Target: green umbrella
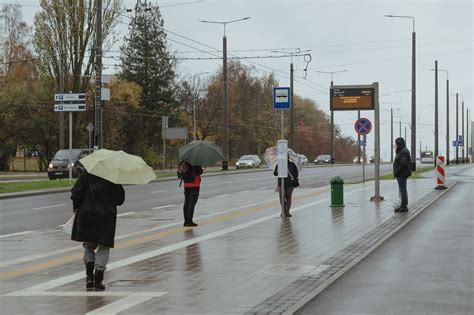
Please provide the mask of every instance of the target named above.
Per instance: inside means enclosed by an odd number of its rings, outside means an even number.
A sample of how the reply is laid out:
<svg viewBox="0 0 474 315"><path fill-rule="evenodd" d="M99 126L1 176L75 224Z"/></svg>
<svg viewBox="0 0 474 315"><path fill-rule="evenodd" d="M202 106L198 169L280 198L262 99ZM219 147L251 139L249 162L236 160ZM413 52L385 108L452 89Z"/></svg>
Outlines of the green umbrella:
<svg viewBox="0 0 474 315"><path fill-rule="evenodd" d="M104 149L100 149L81 159L79 161L89 173L105 179L116 184L145 184L156 178L156 176L153 170L141 157L129 154L122 151L115 151Z"/></svg>
<svg viewBox="0 0 474 315"><path fill-rule="evenodd" d="M215 163L224 159L223 153L221 148L214 144L209 143L205 141L196 140L179 149L179 156L180 160L185 160L193 165L208 166L212 165Z"/></svg>

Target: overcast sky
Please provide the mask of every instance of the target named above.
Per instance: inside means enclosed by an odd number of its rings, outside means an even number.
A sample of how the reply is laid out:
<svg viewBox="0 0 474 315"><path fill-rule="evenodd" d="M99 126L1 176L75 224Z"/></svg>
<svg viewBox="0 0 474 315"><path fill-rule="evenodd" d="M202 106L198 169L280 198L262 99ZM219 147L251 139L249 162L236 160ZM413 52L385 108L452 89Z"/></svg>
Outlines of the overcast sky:
<svg viewBox="0 0 474 315"><path fill-rule="evenodd" d="M461 118L461 104L462 98L472 117L473 83L473 22L474 10L472 1L451 0L441 1L389 1L385 0L369 1L338 0L328 1L264 1L192 1L162 1L150 0L152 5L159 4L165 23L165 29L174 33L167 33L172 48L181 58L192 57L213 58L211 54L197 52L201 50L209 51L222 49L222 25L200 23L199 20L227 21L249 16L249 20L227 25L227 32L229 56L276 56L272 49L311 49L311 61L308 65L306 79L304 70L306 64L301 56L292 58L296 71L295 94L315 100L323 111L329 112L329 95L330 75L315 72L347 70L347 72L333 75L335 85L380 83L380 102L402 102L393 105L395 116L394 135L398 136L398 122L402 120L402 137L406 125L409 145L411 106L411 43L412 21L408 19L385 18L385 14L414 16L416 20L417 52L417 149L421 140L423 148L434 150L434 72L428 69L434 68L434 61L438 60L439 69L449 70L450 93L459 93L459 114ZM289 86L289 70L290 58L241 60L243 64L255 65L255 74L274 72L281 86ZM445 154L446 116L446 72L439 72L439 143L440 153ZM179 60L178 76L184 76L206 71L215 72L222 63L218 60ZM381 153L384 160L390 159L390 105L381 103ZM353 126L357 116L357 112L335 112L335 122L346 136L356 136ZM24 20L30 21L39 9L39 0L0 0L0 3L18 3L23 5ZM455 96L450 97L450 141L455 139ZM104 73L114 73L116 60L108 59L103 61L108 67ZM367 155L373 155L373 131L368 137ZM137 0L123 0L125 7L132 9ZM128 26L121 24L118 31L125 36ZM361 114L372 120L374 112L366 111ZM451 148L451 159L455 151Z"/></svg>

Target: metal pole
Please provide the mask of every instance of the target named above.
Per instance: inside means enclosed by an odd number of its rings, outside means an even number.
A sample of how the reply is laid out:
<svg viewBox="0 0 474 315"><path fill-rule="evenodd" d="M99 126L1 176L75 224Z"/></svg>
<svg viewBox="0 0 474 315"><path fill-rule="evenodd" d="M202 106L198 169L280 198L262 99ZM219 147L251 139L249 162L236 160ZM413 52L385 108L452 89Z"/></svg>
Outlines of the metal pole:
<svg viewBox="0 0 474 315"><path fill-rule="evenodd" d="M193 135L194 135L193 139L196 140L196 107L195 109L196 103L196 98L194 95L193 100Z"/></svg>
<svg viewBox="0 0 474 315"><path fill-rule="evenodd" d="M455 141L456 145L455 150L455 163L457 164L459 163L458 158L459 158L458 153L458 143L459 133L458 126L459 128L458 117L459 117L458 110L459 105L458 102L458 93L456 93L456 137Z"/></svg>
<svg viewBox="0 0 474 315"><path fill-rule="evenodd" d="M385 199L380 195L380 109L379 100L378 85L378 81L372 84L375 88L375 110L374 114L375 118L375 143L374 147L375 153L375 196L370 199L376 201L381 201Z"/></svg>
<svg viewBox="0 0 474 315"><path fill-rule="evenodd" d="M435 138L434 145L434 162L436 166L436 161L439 154L438 141L438 62L439 61L435 60L435 129L434 134Z"/></svg>
<svg viewBox="0 0 474 315"><path fill-rule="evenodd" d="M446 92L446 139L446 165L449 165L450 163L450 141L449 117L449 79L447 79L446 84L447 91Z"/></svg>
<svg viewBox="0 0 474 315"><path fill-rule="evenodd" d="M365 183L365 172L366 156L366 145L364 145L363 148L363 153L364 157L362 162L363 164L363 183Z"/></svg>
<svg viewBox="0 0 474 315"><path fill-rule="evenodd" d="M399 137L401 137L401 119L399 122Z"/></svg>
<svg viewBox="0 0 474 315"><path fill-rule="evenodd" d="M223 92L223 101L224 107L223 105L224 125L224 157L225 159L222 164L222 170L228 170L228 163L229 159L228 144L229 144L228 139L228 98L227 65L227 39L224 33L223 40L223 85L224 83Z"/></svg>
<svg viewBox="0 0 474 315"><path fill-rule="evenodd" d="M466 139L464 139L462 140L466 142L462 143L466 146L466 154L465 159L466 157L466 163L470 162L469 161L469 110L470 109L466 108Z"/></svg>
<svg viewBox="0 0 474 315"><path fill-rule="evenodd" d="M334 149L334 112L331 108L330 112L331 116L330 118L331 122L331 126L330 130L331 134L330 141L330 146L331 158L330 162L332 165L334 160L335 162ZM333 82L332 75L333 75L331 72L331 89L333 86Z"/></svg>
<svg viewBox="0 0 474 315"><path fill-rule="evenodd" d="M281 217L285 217L285 194L284 179L282 176L280 179L280 184L281 206ZM283 141L284 137L284 112L283 110L279 110L281 111L281 138Z"/></svg>
<svg viewBox="0 0 474 315"><path fill-rule="evenodd" d="M60 64L59 69L60 73L59 84L60 94L64 93L64 74L63 53L61 48L59 62ZM64 136L65 129L64 122L65 124L64 112L60 111L60 149L64 149L65 145Z"/></svg>
<svg viewBox="0 0 474 315"><path fill-rule="evenodd" d="M391 163L393 163L393 146L394 142L393 135L393 108L390 109L391 115L391 141L390 141Z"/></svg>
<svg viewBox="0 0 474 315"><path fill-rule="evenodd" d="M404 134L405 137L406 142L407 140L407 129L405 125L404 129L405 131L405 136ZM415 149L416 151L416 146Z"/></svg>
<svg viewBox="0 0 474 315"><path fill-rule="evenodd" d="M291 96L290 102L291 106L290 107L290 120L289 141L289 147L294 148L295 144L294 120L294 104L293 100L294 94L293 90L294 88L294 79L293 75L294 71L293 64L291 61L290 66L290 98Z"/></svg>
<svg viewBox="0 0 474 315"><path fill-rule="evenodd" d="M411 133L411 140L412 162L412 170L415 171L416 169L416 35L415 30L413 24L412 41L412 89L411 94L412 100ZM414 18L413 23L414 25Z"/></svg>
<svg viewBox="0 0 474 315"><path fill-rule="evenodd" d="M72 133L73 123L72 116L72 112L69 112L69 182L71 185L72 181Z"/></svg>
<svg viewBox="0 0 474 315"><path fill-rule="evenodd" d="M94 118L95 122L94 129L94 146L100 147L101 145L100 141L101 121L101 83L102 61L102 0L96 0L96 53L95 76L95 89L94 112Z"/></svg>
<svg viewBox="0 0 474 315"><path fill-rule="evenodd" d="M464 124L464 100L463 98L462 105L462 114L461 112L462 120L461 118L462 124L462 150L461 148L462 152L461 156L462 158L462 163L464 163L465 151L465 141Z"/></svg>
<svg viewBox="0 0 474 315"><path fill-rule="evenodd" d="M361 149L360 142L361 138L359 133L358 136L358 144L359 142L358 149L358 162L360 165L361 161ZM360 114L360 110L358 110L358 119L362 118L361 117Z"/></svg>

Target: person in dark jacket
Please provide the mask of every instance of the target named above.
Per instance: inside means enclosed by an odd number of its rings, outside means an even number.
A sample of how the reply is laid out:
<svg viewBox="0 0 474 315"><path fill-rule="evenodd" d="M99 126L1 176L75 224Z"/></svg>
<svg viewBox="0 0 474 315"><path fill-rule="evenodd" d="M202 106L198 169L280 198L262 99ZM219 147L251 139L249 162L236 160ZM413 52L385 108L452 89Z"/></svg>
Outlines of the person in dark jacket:
<svg viewBox="0 0 474 315"><path fill-rule="evenodd" d="M85 172L83 172L79 177L72 189L72 193L71 198L73 202L73 208L76 213L72 230L71 239L75 241L83 242L84 254L83 260L86 267L86 290L104 291L105 287L102 283L107 262L108 262L110 249L114 247L117 213L117 206L124 204L125 194L122 185L118 185L104 179Z"/></svg>
<svg viewBox="0 0 474 315"><path fill-rule="evenodd" d="M396 208L395 212L408 212L408 204L407 180L410 175L411 177L412 170L410 153L406 146L405 140L400 137L395 140L396 150L396 155L393 164L393 175L397 180L401 199L401 203L400 207Z"/></svg>
<svg viewBox="0 0 474 315"><path fill-rule="evenodd" d="M284 217L293 217L290 213L291 204L292 200L292 195L294 188L299 187L298 175L298 171L297 167L294 162L293 162L288 159L288 176L284 180L284 195L285 193L284 200L284 206L283 204L284 212ZM282 204L281 191L281 182L280 178L277 180L279 196L280 196L280 204ZM274 176L278 176L278 165L277 165L274 172Z"/></svg>
<svg viewBox="0 0 474 315"><path fill-rule="evenodd" d="M196 205L198 200L200 189L201 181L201 177L203 170L201 166L192 166L193 177L192 181L184 181L184 189L185 201L183 207L184 222L183 226L188 227L194 227L199 225L193 221L193 217Z"/></svg>

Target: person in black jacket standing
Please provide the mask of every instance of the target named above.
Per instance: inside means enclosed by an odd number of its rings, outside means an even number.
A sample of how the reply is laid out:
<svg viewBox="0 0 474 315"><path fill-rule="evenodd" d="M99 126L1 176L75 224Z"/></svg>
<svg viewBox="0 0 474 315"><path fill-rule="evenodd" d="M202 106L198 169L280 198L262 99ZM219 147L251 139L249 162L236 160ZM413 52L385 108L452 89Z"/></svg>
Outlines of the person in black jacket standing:
<svg viewBox="0 0 474 315"><path fill-rule="evenodd" d="M114 247L114 240L116 227L117 213L117 206L122 205L125 199L125 194L122 185L115 184L102 178L83 172L79 177L72 189L71 194L74 212L76 213L72 230L71 239L75 241L83 242L84 254L83 260L86 267L86 290L104 291L105 287L102 283L107 262L108 262L110 249Z"/></svg>
<svg viewBox="0 0 474 315"><path fill-rule="evenodd" d="M393 175L397 180L401 199L401 203L400 207L396 208L395 212L408 212L408 204L407 180L410 175L411 177L412 170L410 153L406 146L405 140L400 137L395 140L396 150L396 155L393 164Z"/></svg>
<svg viewBox="0 0 474 315"><path fill-rule="evenodd" d="M298 171L297 167L294 162L293 162L288 159L288 176L284 180L285 197L284 204L284 217L293 217L290 213L291 204L292 200L292 195L294 188L299 187L298 175ZM282 203L281 196L281 180L277 178L278 190L280 198L280 204ZM275 176L278 176L278 166L277 164L274 173Z"/></svg>

